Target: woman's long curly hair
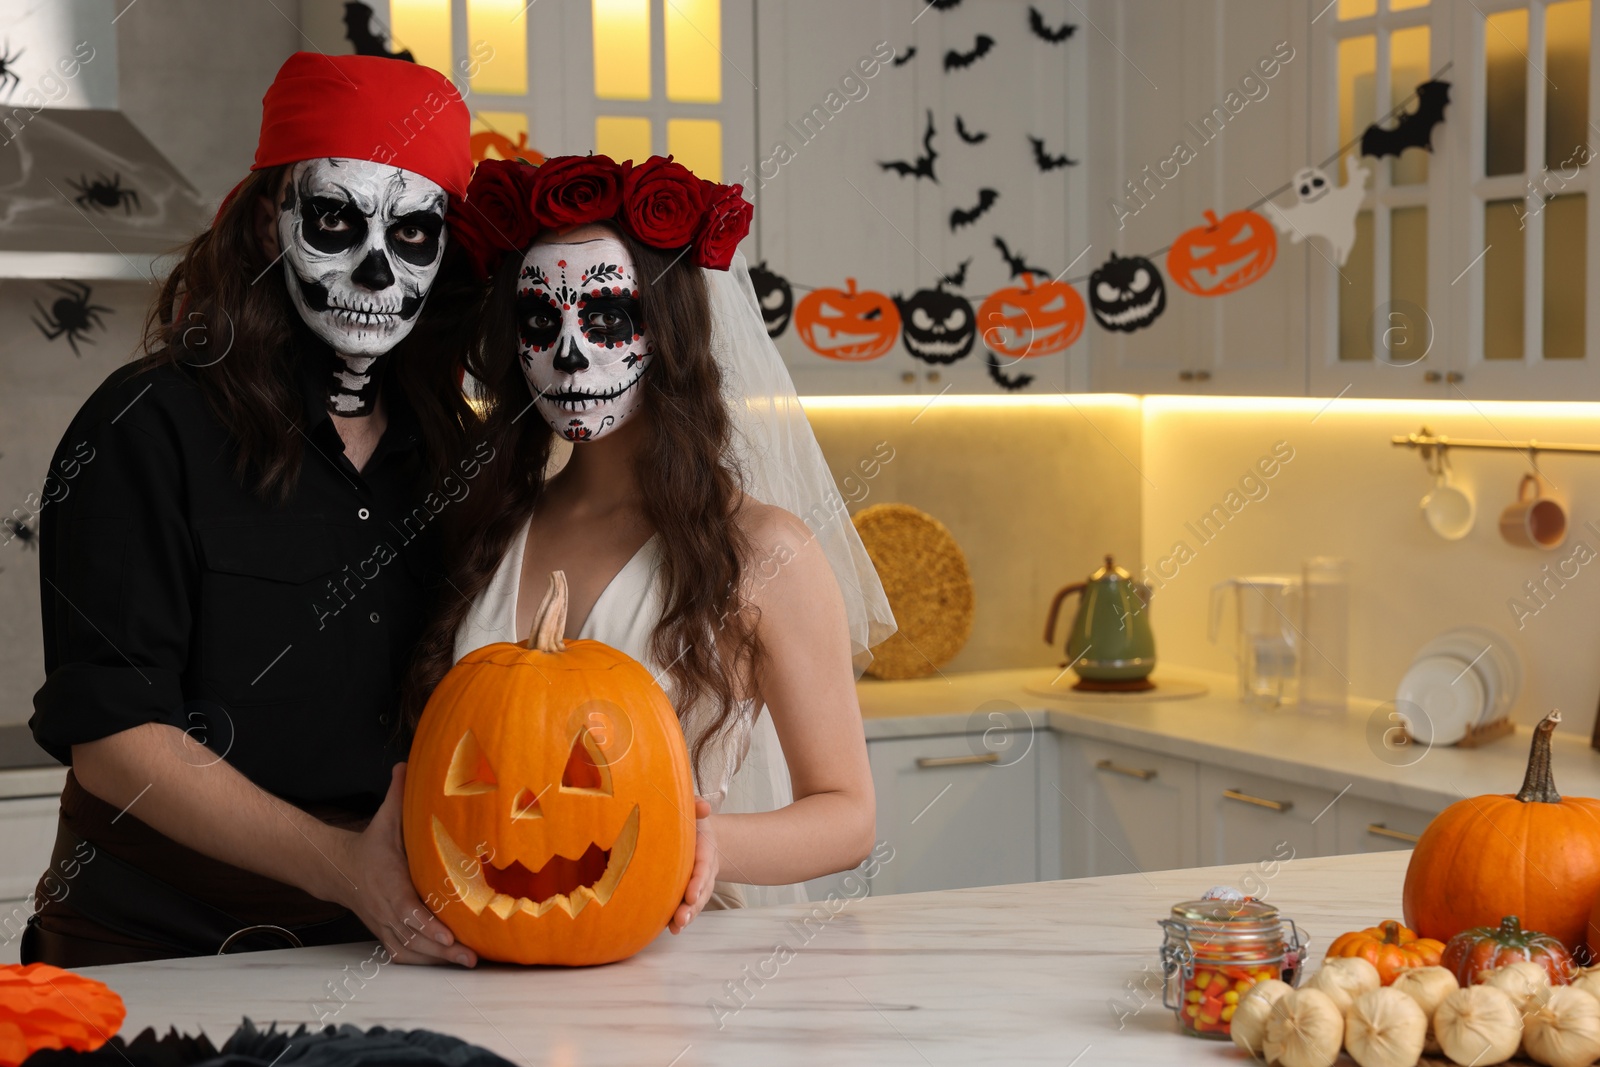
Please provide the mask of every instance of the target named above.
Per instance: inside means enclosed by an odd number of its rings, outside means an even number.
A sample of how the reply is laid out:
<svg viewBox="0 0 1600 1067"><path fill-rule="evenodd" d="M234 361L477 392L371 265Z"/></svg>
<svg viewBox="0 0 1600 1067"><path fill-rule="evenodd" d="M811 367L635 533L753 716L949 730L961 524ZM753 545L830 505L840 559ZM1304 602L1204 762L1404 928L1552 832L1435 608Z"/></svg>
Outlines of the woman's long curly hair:
<svg viewBox="0 0 1600 1067"><path fill-rule="evenodd" d="M275 199L288 165L253 171L225 204L211 227L187 243L147 315L141 364L145 369L170 364L187 368L235 440L234 475L261 499L282 503L292 495L304 459L304 404L299 377L307 361L327 359L327 346L313 335L290 300L283 267L269 259L258 237L256 223L262 197ZM483 300L484 287L474 281L464 252L447 241L444 261L411 333L388 354L388 371L415 411L423 437L427 482L435 485L458 457L475 418L459 387L459 371L466 359L471 317Z"/></svg>
<svg viewBox="0 0 1600 1067"><path fill-rule="evenodd" d="M729 727L742 694L746 694L758 649L753 618L740 596L742 565L751 548L736 519L742 500L742 478L730 452L733 428L723 393L723 377L712 352L709 296L701 271L613 230L632 258L640 289L641 312L653 342L654 357L642 380L646 431L637 453L635 472L645 519L659 537L663 609L651 639L650 658L667 667L679 720L708 697L716 711L691 752L697 769L711 743ZM541 494L556 435L536 410L519 361L516 300L522 256L513 254L497 270L468 371L483 385L487 407L483 433L494 450L446 530L452 589L421 640L401 704L406 723L414 728L429 694L452 665L456 631L497 570L510 543L529 518Z"/></svg>

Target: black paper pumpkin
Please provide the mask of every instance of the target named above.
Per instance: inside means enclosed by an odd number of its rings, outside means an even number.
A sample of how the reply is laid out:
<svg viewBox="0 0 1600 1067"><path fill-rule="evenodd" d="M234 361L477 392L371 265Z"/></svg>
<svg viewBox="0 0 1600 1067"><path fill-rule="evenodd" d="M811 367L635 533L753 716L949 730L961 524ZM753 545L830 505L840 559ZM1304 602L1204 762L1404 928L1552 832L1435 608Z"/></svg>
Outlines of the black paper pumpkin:
<svg viewBox="0 0 1600 1067"><path fill-rule="evenodd" d="M949 364L967 356L972 350L976 336L976 319L970 302L960 295L940 288L918 290L907 298L894 298L902 319L902 340L905 348L913 357L932 364Z"/></svg>
<svg viewBox="0 0 1600 1067"><path fill-rule="evenodd" d="M770 338L778 338L788 326L794 306L793 292L790 283L782 276L768 269L764 260L748 270L760 305L765 327Z"/></svg>
<svg viewBox="0 0 1600 1067"><path fill-rule="evenodd" d="M1112 253L1109 260L1090 275L1089 302L1095 321L1108 330L1131 332L1150 325L1165 311L1165 288L1162 276L1155 264L1145 257L1136 256L1124 258Z"/></svg>

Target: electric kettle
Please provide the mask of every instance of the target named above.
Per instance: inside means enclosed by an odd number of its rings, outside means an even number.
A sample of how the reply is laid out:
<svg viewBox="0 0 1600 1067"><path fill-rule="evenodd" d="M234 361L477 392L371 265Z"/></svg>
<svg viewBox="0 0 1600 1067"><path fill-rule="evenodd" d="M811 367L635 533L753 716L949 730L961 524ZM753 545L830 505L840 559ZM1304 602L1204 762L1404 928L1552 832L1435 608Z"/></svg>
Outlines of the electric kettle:
<svg viewBox="0 0 1600 1067"><path fill-rule="evenodd" d="M1128 571L1116 565L1112 556L1107 554L1104 565L1083 581L1066 586L1055 595L1049 610L1044 641L1054 645L1056 622L1063 602L1069 595L1080 594L1077 612L1068 631L1064 650L1070 665L1080 680L1075 689L1141 690L1154 687L1147 679L1156 664L1153 634L1148 615L1151 590L1147 584L1134 581Z"/></svg>

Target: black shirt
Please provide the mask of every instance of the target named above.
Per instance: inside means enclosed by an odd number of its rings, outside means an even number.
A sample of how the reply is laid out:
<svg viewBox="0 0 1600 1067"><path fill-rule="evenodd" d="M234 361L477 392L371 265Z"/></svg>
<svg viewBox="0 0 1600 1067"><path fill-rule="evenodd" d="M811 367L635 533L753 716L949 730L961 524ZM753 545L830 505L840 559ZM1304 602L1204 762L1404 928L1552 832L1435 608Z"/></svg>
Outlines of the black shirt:
<svg viewBox="0 0 1600 1067"><path fill-rule="evenodd" d="M233 441L186 368L170 365L142 372L131 366L112 374L81 408L55 452L40 519L41 587L47 681L37 693L30 725L39 744L61 762L70 763L70 747L153 721L186 730L185 758L201 765L223 757L258 786L297 805L334 805L370 815L385 795L392 765L406 756L406 740L395 727L398 683L422 627L426 600L439 572L437 516L444 499L426 491L417 421L398 388L386 391L387 430L360 473L350 463L313 378L304 383L305 451L298 483L286 504L265 503L233 475Z"/></svg>

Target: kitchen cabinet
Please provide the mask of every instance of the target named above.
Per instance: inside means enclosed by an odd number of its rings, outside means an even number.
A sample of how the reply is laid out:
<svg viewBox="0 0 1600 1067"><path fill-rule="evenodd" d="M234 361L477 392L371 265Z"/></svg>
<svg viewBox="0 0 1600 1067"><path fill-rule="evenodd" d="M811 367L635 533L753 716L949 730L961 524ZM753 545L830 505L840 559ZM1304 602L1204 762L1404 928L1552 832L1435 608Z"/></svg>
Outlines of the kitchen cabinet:
<svg viewBox="0 0 1600 1067"><path fill-rule="evenodd" d="M1245 865L1268 864L1294 857L1334 855L1337 843L1336 822L1330 807L1339 796L1336 792L1276 778L1209 765L1200 765L1198 779L1199 865Z"/></svg>
<svg viewBox="0 0 1600 1067"><path fill-rule="evenodd" d="M1034 881L1041 878L1038 833L1040 815L1039 770L1046 732L1017 731L1002 744L993 736L979 733L921 738L871 740L868 750L877 802L877 839L893 848L893 858L881 864L870 882L872 895Z"/></svg>
<svg viewBox="0 0 1600 1067"><path fill-rule="evenodd" d="M1343 854L1412 849L1421 832L1438 812L1382 803L1365 798L1345 796L1336 804L1336 853Z"/></svg>
<svg viewBox="0 0 1600 1067"><path fill-rule="evenodd" d="M1192 867L1200 862L1195 827L1199 768L1196 763L1119 744L1081 737L1060 737L1059 741L1060 793L1054 800L1061 808L1062 876L1081 877Z"/></svg>

